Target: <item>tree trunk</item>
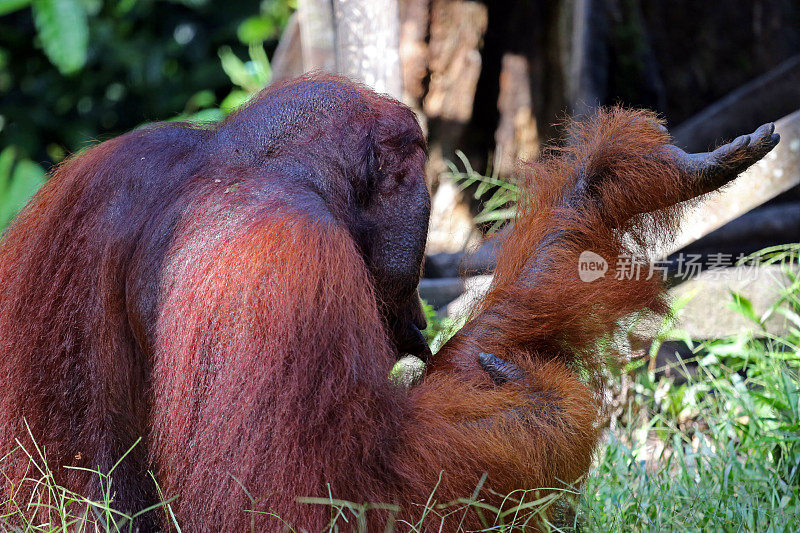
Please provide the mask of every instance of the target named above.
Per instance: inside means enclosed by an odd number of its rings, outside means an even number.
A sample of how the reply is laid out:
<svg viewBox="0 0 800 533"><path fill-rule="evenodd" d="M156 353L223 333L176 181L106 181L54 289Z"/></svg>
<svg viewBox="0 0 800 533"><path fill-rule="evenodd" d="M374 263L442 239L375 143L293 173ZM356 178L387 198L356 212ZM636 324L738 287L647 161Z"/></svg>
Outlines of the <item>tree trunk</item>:
<svg viewBox="0 0 800 533"><path fill-rule="evenodd" d="M337 70L335 49L336 38L333 13L332 0L300 0L298 7L304 71L315 70L321 70L334 72Z"/></svg>
<svg viewBox="0 0 800 533"><path fill-rule="evenodd" d="M402 80L399 51L399 38L400 34L399 13L397 0L333 0L333 14L337 71L342 74L364 83L379 92L388 94L397 99L402 99Z"/></svg>

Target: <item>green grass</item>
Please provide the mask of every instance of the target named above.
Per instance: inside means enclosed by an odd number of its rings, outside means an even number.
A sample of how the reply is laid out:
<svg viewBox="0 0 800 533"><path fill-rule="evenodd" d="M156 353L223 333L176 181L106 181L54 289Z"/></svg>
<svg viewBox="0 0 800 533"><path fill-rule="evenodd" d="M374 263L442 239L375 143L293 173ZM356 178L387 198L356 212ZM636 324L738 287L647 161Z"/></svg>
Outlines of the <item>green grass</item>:
<svg viewBox="0 0 800 533"><path fill-rule="evenodd" d="M469 508L478 509L485 518L485 531L501 532L520 531L533 524L554 531L800 531L800 278L794 277L794 283L765 315L756 317L749 302L738 294L719 305L731 305L759 325L770 315L781 313L791 324L787 333L779 338L765 333L692 344L697 356L674 370L683 371L684 379L661 377L663 373L646 371L646 364L610 379L609 426L594 465L582 487L539 498L534 491L510 494L500 509L475 499L482 486L461 500L443 503L437 500L435 490L428 502L421 502L414 521L394 523L393 531L420 531L444 520L450 525ZM12 498L9 514L0 516L0 529L30 532L83 531L129 531L129 520L112 509L113 476L99 475L104 492L101 501L92 501L56 485L47 464L44 450L25 450L32 461L30 480L38 486L35 497L22 502ZM363 514L373 508L392 510L392 506L343 502L332 495L328 498L304 498L304 502L331 508L331 531L363 530ZM167 499L160 507L173 530L180 531ZM771 250L772 257L800 254L800 245L783 252ZM36 521L29 520L34 508L41 511ZM696 363L696 372L684 371L689 363ZM449 332L454 324L445 323L441 327ZM674 332L660 335L665 338L680 336Z"/></svg>
<svg viewBox="0 0 800 533"><path fill-rule="evenodd" d="M755 322L757 332L768 316L778 313L786 317L790 325L787 334L778 338L765 332L693 345L696 357L697 372L685 382L645 372L623 377L628 392L621 395L597 463L584 485L577 516L586 531L800 531L800 382L797 375L800 364L800 278L795 267L792 284L774 306L761 316L755 316L747 299L732 293L730 305ZM763 256L768 261L793 258L796 266L799 246L770 250Z"/></svg>
<svg viewBox="0 0 800 533"><path fill-rule="evenodd" d="M10 453L26 455L28 460L28 472L21 486L25 488L24 496L18 485L11 495L7 495L0 508L0 530L38 533L129 532L133 532L133 519L154 509L162 509L165 517L164 523L172 525L176 531L180 531L170 505L174 498L164 498L159 489L162 502L131 515L124 514L114 509L112 504L114 497L113 474L130 450L106 473L95 470L87 470L97 476L102 497L98 499L91 499L59 485L55 480L47 460L46 451L34 443L33 449L26 448L17 441L18 447ZM5 461L5 457L0 459L0 472Z"/></svg>
<svg viewBox="0 0 800 533"><path fill-rule="evenodd" d="M632 392L585 485L579 507L579 517L587 530L596 531L696 531L715 530L738 531L796 531L800 526L800 422L797 368L800 354L796 340L792 352L777 350L775 344L737 338L734 342L708 344L709 354L700 359L699 374L680 386L665 377L657 381L646 373L632 382ZM718 357L715 350L740 347L743 351L734 356Z"/></svg>

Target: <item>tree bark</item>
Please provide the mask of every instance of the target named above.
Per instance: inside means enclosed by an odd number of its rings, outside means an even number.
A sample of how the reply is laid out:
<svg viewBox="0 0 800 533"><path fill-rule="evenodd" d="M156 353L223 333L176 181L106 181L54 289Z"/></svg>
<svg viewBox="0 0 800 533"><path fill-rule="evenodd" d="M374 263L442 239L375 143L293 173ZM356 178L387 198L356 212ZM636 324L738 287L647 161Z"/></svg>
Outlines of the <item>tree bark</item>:
<svg viewBox="0 0 800 533"><path fill-rule="evenodd" d="M428 45L427 41L430 19L430 0L399 0L400 38L399 51L403 85L403 102L415 109L419 109L425 92L425 79L428 73Z"/></svg>
<svg viewBox="0 0 800 533"><path fill-rule="evenodd" d="M500 117L495 136L495 146L493 171L505 179L516 174L520 165L535 158L539 151L538 130L532 107L531 82L527 58L517 54L504 54L502 61L502 68L499 83L499 95L497 104Z"/></svg>
<svg viewBox="0 0 800 533"><path fill-rule="evenodd" d="M300 0L298 7L304 71L315 70L321 70L333 72L337 71L335 48L336 34L334 23L332 0Z"/></svg>
<svg viewBox="0 0 800 533"><path fill-rule="evenodd" d="M398 5L397 0L333 0L333 14L337 71L344 75L364 83L378 92L387 94L398 99L402 99L402 80L399 51L400 30Z"/></svg>

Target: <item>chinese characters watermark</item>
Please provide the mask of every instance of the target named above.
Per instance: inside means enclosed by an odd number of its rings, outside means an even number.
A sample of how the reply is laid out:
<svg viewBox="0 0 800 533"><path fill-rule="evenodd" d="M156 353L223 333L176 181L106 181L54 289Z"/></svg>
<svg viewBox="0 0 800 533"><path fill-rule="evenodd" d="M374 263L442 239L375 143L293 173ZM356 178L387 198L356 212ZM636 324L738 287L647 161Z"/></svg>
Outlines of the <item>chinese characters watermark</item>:
<svg viewBox="0 0 800 533"><path fill-rule="evenodd" d="M616 280L649 280L654 278L666 281L669 277L680 280L696 278L702 273L704 278L710 280L719 279L725 272L727 277L733 276L738 281L748 281L757 279L759 268L769 261L764 257L745 254L716 253L702 254L680 253L669 259L653 260L629 254L619 254L612 266L604 257L590 250L581 252L578 261L578 273L581 281L590 283L608 276ZM793 265L786 265L787 258L780 265L795 267L796 258L789 258ZM733 271L728 271L733 267L737 268Z"/></svg>

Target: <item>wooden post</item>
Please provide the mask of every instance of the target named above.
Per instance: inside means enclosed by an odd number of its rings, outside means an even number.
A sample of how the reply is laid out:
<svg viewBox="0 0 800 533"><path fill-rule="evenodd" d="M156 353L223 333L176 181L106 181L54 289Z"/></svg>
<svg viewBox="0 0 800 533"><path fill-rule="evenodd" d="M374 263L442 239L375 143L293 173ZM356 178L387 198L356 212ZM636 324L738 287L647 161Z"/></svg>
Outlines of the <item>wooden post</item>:
<svg viewBox="0 0 800 533"><path fill-rule="evenodd" d="M763 123L786 115L800 107L800 54L789 59L770 71L735 90L706 108L671 131L675 144L690 152L700 152L708 150L723 141L730 140L740 134L742 130L754 129Z"/></svg>

